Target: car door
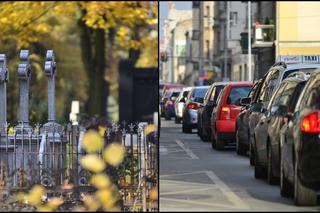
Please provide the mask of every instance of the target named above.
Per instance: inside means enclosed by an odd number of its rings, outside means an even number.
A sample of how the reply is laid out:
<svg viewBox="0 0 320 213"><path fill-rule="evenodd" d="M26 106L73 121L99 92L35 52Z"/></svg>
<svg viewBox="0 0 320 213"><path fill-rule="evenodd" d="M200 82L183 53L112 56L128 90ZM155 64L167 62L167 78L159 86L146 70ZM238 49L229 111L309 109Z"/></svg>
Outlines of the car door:
<svg viewBox="0 0 320 213"><path fill-rule="evenodd" d="M217 100L218 96L221 91L223 87L223 85L215 85L212 89L210 96L208 98L207 102L203 111L203 117L202 115L203 121L204 122L202 122L206 129L210 127L210 122L211 116L213 109L216 105Z"/></svg>
<svg viewBox="0 0 320 213"><path fill-rule="evenodd" d="M225 86L221 91L218 96L217 101L217 106L213 108L210 119L211 127L212 134L216 135L215 131L216 127L216 120L219 113L220 108L221 110L221 106L223 99L223 98L227 90L228 86Z"/></svg>
<svg viewBox="0 0 320 213"><path fill-rule="evenodd" d="M198 109L198 123L200 126L200 128L203 128L203 123L205 122L203 122L205 115L205 113L204 113L206 110L209 98L211 94L214 87L214 85L212 85L208 90L204 98L203 105L203 107Z"/></svg>

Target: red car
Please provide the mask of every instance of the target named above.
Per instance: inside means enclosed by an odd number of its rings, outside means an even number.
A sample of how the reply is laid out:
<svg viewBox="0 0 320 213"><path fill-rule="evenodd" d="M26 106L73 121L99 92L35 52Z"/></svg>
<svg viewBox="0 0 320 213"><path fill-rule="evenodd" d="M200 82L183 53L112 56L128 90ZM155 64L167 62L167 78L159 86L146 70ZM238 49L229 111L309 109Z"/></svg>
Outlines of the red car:
<svg viewBox="0 0 320 213"><path fill-rule="evenodd" d="M220 150L224 149L225 145L235 145L236 137L236 129L235 127L237 115L240 113L242 107L240 104L240 99L247 97L247 96L254 84L250 82L231 82L227 85L226 85L219 95L217 101L217 106L215 106L212 112L211 119L211 135L212 147Z"/></svg>

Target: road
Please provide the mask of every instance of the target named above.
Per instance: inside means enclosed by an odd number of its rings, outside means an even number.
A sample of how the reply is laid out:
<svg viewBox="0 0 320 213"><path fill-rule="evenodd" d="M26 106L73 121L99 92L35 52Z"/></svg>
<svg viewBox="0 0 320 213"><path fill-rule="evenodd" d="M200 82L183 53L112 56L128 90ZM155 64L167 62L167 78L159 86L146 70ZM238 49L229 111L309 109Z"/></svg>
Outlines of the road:
<svg viewBox="0 0 320 213"><path fill-rule="evenodd" d="M183 134L181 128L181 124L176 124L172 121L161 120L160 151L160 211L320 211L320 206L312 207L296 207L293 202L293 198L282 198L280 194L279 186L271 186L264 180L255 179L253 167L250 166L248 157L244 156L238 156L233 147L223 151L212 150L210 143L202 142L197 135L195 130L190 134Z"/></svg>

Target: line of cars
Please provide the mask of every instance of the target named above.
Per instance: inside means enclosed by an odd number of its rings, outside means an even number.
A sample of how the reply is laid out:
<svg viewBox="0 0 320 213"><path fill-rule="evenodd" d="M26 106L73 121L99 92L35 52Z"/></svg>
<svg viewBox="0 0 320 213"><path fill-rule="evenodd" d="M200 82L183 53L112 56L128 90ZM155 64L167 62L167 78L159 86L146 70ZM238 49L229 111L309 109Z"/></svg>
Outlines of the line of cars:
<svg viewBox="0 0 320 213"><path fill-rule="evenodd" d="M182 122L182 131L189 134L195 127L201 140L211 142L213 149L223 150L225 146L235 146L238 155L249 155L249 162L254 168L254 178L266 178L269 184L280 184L280 195L287 197L294 197L295 205L316 205L320 187L320 63L293 63L277 62L267 72L263 78L253 82L215 82L211 86L180 88L180 92L174 104L176 123Z"/></svg>

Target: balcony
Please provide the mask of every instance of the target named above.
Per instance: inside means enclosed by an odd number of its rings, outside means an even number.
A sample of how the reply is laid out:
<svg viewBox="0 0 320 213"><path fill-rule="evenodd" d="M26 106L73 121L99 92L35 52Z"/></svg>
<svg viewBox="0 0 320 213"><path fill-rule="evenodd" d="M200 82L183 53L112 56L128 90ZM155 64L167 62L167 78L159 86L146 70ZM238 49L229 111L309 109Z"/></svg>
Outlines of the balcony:
<svg viewBox="0 0 320 213"><path fill-rule="evenodd" d="M274 29L274 25L264 25L256 24L254 27L254 40L252 46L252 48L259 48L272 47L274 44L274 37L275 33Z"/></svg>

